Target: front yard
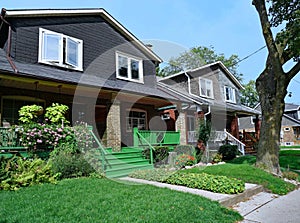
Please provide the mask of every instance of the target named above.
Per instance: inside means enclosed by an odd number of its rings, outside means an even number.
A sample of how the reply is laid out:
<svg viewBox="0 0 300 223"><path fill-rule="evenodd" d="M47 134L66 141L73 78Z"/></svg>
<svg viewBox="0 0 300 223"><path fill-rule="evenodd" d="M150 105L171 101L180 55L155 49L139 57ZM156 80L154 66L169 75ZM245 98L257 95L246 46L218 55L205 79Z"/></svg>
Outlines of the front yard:
<svg viewBox="0 0 300 223"><path fill-rule="evenodd" d="M153 186L145 185L129 185L105 179L91 178L80 178L78 179L68 179L60 181L57 185L50 184L38 185L21 189L17 191L0 191L0 198L1 202L0 209L0 222L20 222L24 223L31 222L47 223L56 222L133 222L211 222L236 222L243 219L238 213L221 206L220 204L199 196L186 193L178 192L163 188L157 188Z"/></svg>

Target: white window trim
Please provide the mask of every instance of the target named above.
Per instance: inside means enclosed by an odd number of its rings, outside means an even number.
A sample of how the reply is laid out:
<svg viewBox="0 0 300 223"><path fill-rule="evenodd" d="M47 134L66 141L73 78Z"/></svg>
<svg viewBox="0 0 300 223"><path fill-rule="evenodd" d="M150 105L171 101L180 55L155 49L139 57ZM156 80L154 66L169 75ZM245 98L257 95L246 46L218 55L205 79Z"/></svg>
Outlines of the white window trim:
<svg viewBox="0 0 300 223"><path fill-rule="evenodd" d="M83 41L79 39L72 37L59 33L42 28L39 28L39 49L38 62L40 63L57 66L66 68L74 70L83 71ZM45 58L43 58L44 46L44 33L58 35L56 36L60 37L58 49L59 51L59 57L58 61L54 61L48 60ZM72 63L67 62L68 54L68 47L66 47L65 54L66 61L64 63L63 58L64 58L63 43L63 39L65 39L67 46L67 40L69 39L74 41L78 43L78 57L77 55L78 62L78 66L74 65L70 64Z"/></svg>
<svg viewBox="0 0 300 223"><path fill-rule="evenodd" d="M224 86L224 93L225 101L227 102L236 103L236 90L233 88L228 86ZM227 99L226 96L226 91L227 87L231 92L231 95L234 97L231 99Z"/></svg>
<svg viewBox="0 0 300 223"><path fill-rule="evenodd" d="M200 96L213 99L214 97L213 82L212 80L204 78L199 78L199 90ZM207 96L205 93L205 95L201 93L201 80L205 80L205 86L208 80L211 84L210 83L211 91L211 96ZM206 88L207 90L207 85Z"/></svg>
<svg viewBox="0 0 300 223"><path fill-rule="evenodd" d="M297 111L297 116L299 117L297 117L300 121L300 110Z"/></svg>
<svg viewBox="0 0 300 223"><path fill-rule="evenodd" d="M291 128L289 127L284 127L284 131L287 132L291 130Z"/></svg>
<svg viewBox="0 0 300 223"><path fill-rule="evenodd" d="M131 111L137 112L141 112L145 113L145 129L148 129L147 120L147 111L142 109L133 108L131 109L126 109L126 132L131 132L133 131L132 127L130 130L128 127L128 119L130 118L129 115Z"/></svg>
<svg viewBox="0 0 300 223"><path fill-rule="evenodd" d="M144 83L144 78L143 65L143 61L142 59L125 53L119 52L117 50L116 55L116 77L119 79L131 81L131 82ZM119 71L118 67L119 65L119 61L118 56L122 56L127 58L128 60L128 77L123 77L119 75ZM132 76L131 69L131 65L130 61L133 60L140 62L139 63L139 79L133 79Z"/></svg>

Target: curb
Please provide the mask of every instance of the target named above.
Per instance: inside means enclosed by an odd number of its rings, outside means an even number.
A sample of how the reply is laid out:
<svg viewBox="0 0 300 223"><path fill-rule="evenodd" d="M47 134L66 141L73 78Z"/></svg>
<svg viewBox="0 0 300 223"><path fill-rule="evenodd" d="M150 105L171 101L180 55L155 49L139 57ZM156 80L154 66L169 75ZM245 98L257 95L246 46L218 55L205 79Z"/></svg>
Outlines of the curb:
<svg viewBox="0 0 300 223"><path fill-rule="evenodd" d="M219 201L220 204L226 207L230 207L240 202L244 201L253 196L259 193L264 191L264 190L263 186L259 185L257 185L255 186L245 190L243 193L235 195L231 197L226 197L220 200Z"/></svg>

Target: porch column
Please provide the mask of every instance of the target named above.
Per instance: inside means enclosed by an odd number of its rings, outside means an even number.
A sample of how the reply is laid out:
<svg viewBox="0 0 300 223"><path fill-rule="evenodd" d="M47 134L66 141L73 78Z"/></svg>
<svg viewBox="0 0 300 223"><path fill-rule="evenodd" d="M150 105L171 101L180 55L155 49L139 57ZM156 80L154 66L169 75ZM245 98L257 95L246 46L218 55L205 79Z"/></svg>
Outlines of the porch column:
<svg viewBox="0 0 300 223"><path fill-rule="evenodd" d="M107 147L111 147L113 150L114 151L120 151L121 149L121 123L120 118L121 112L120 105L120 101L116 100L113 100L111 104L107 107L109 108L107 116L107 142Z"/></svg>
<svg viewBox="0 0 300 223"><path fill-rule="evenodd" d="M179 111L178 110L179 114L176 121L176 130L179 131L180 131L180 144L182 145L186 145L187 143L187 133L186 128L187 130L186 120L186 116L185 112Z"/></svg>
<svg viewBox="0 0 300 223"><path fill-rule="evenodd" d="M231 133L235 138L239 139L239 132L238 123L238 119L237 115L234 115L234 116L231 122Z"/></svg>
<svg viewBox="0 0 300 223"><path fill-rule="evenodd" d="M260 137L260 135L261 121L257 115L255 119L254 118L255 132L255 137L258 141Z"/></svg>

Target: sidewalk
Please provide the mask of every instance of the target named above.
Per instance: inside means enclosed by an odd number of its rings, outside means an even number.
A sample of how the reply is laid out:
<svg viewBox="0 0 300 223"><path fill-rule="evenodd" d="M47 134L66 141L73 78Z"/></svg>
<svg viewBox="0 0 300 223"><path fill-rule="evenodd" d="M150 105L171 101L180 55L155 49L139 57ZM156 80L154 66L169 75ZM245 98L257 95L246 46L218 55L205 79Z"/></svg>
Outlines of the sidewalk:
<svg viewBox="0 0 300 223"><path fill-rule="evenodd" d="M273 195L268 193L263 192L256 195L249 199L248 201L239 203L233 207L236 210L245 218L241 223L300 223L300 210L299 212L300 205L300 189L297 190L293 191L286 195L282 196Z"/></svg>

